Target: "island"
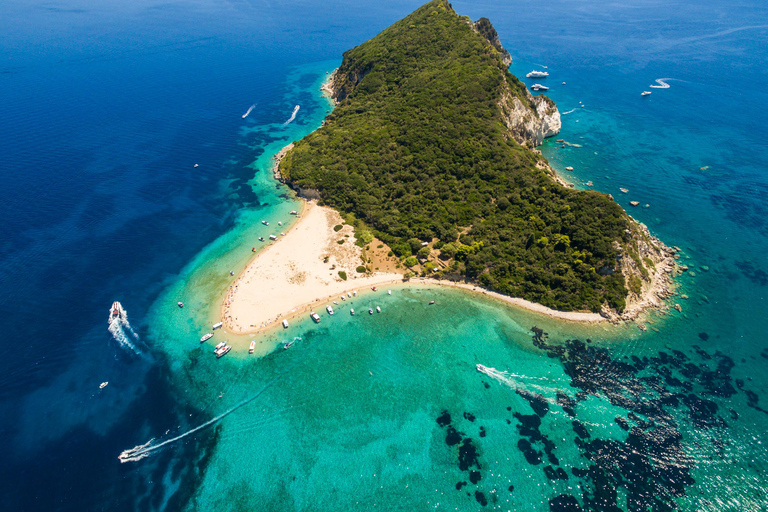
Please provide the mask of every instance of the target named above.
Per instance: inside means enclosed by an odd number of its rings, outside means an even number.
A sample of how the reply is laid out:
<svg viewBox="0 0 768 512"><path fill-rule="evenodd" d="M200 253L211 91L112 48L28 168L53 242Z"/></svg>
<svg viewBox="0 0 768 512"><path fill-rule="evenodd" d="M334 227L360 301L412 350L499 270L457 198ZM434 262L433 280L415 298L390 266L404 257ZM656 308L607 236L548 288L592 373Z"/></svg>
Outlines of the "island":
<svg viewBox="0 0 768 512"><path fill-rule="evenodd" d="M633 219L609 195L593 190L575 190L559 177L536 147L560 131L560 114L554 102L543 94L535 97L508 70L511 59L488 18L475 22L457 14L446 0L433 0L366 42L344 53L342 62L323 87L336 104L319 129L277 154L274 175L308 203L294 227L267 249L259 253L228 292L222 307L222 319L234 332L253 332L269 327L292 315L305 313L360 288L405 280L462 286L565 319L587 321L633 319L650 308L663 307L670 293L675 266L674 252Z"/></svg>

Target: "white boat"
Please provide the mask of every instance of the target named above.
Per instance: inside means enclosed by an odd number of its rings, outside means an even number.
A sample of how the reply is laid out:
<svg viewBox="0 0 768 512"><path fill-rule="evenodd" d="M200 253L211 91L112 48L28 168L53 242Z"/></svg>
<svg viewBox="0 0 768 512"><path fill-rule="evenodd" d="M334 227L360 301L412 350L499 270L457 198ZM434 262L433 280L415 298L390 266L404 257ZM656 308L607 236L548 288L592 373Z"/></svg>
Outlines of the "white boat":
<svg viewBox="0 0 768 512"><path fill-rule="evenodd" d="M288 319L284 319L282 322L282 324L284 328L288 328L289 324L287 320Z"/></svg>
<svg viewBox="0 0 768 512"><path fill-rule="evenodd" d="M264 240L264 238L260 236L258 239L259 241L263 242Z"/></svg>
<svg viewBox="0 0 768 512"><path fill-rule="evenodd" d="M270 240L275 241L277 240L277 237L274 235L270 235L269 238Z"/></svg>
<svg viewBox="0 0 768 512"><path fill-rule="evenodd" d="M106 381L104 382L103 382L99 385L99 389L102 389L108 385L108 382Z"/></svg>
<svg viewBox="0 0 768 512"><path fill-rule="evenodd" d="M651 91L643 91L641 94L641 96L647 96L651 94Z"/></svg>
<svg viewBox="0 0 768 512"><path fill-rule="evenodd" d="M119 301L115 301L112 305L110 312L110 316L108 322L110 324L117 319L119 319L123 322L127 321L126 320L126 314L121 305Z"/></svg>
<svg viewBox="0 0 768 512"><path fill-rule="evenodd" d="M283 345L283 349L286 350L291 347L294 343L294 341L289 341Z"/></svg>
<svg viewBox="0 0 768 512"><path fill-rule="evenodd" d="M315 323L319 323L321 320L321 318L314 311L310 313L310 316Z"/></svg>
<svg viewBox="0 0 768 512"><path fill-rule="evenodd" d="M334 311L331 305L328 305L326 308L326 309L330 316L334 314Z"/></svg>
<svg viewBox="0 0 768 512"><path fill-rule="evenodd" d="M334 306L335 305L338 305L338 302L337 301L333 301Z"/></svg>
<svg viewBox="0 0 768 512"><path fill-rule="evenodd" d="M350 315L354 316L355 313L353 308L351 308L350 311Z"/></svg>
<svg viewBox="0 0 768 512"><path fill-rule="evenodd" d="M177 302L177 304L179 308L183 308L184 306L185 305L181 302Z"/></svg>
<svg viewBox="0 0 768 512"><path fill-rule="evenodd" d="M210 332L212 333L208 333L201 337L200 342L202 343L213 337L214 333Z"/></svg>
<svg viewBox="0 0 768 512"><path fill-rule="evenodd" d="M353 296L357 296L357 291L354 291L353 294Z"/></svg>
<svg viewBox="0 0 768 512"><path fill-rule="evenodd" d="M279 226L282 226L282 222L280 220L278 223Z"/></svg>
<svg viewBox="0 0 768 512"><path fill-rule="evenodd" d="M223 341L221 342L215 346L214 351L218 351L219 350L225 346L226 346L227 341Z"/></svg>
<svg viewBox="0 0 768 512"><path fill-rule="evenodd" d="M221 328L223 326L223 322L218 322L212 326L212 330L215 330Z"/></svg>
<svg viewBox="0 0 768 512"><path fill-rule="evenodd" d="M215 353L217 358L220 358L225 355L230 351L232 347L228 345L227 345L215 351Z"/></svg>
<svg viewBox="0 0 768 512"><path fill-rule="evenodd" d="M350 298L352 297L352 294L348 292L347 293L347 297Z"/></svg>
<svg viewBox="0 0 768 512"><path fill-rule="evenodd" d="M373 308L369 308L369 310L368 311L371 316L373 313Z"/></svg>
<svg viewBox="0 0 768 512"><path fill-rule="evenodd" d="M297 211L293 210L290 212L289 213L289 214L294 215L298 215Z"/></svg>
<svg viewBox="0 0 768 512"><path fill-rule="evenodd" d="M261 222L263 225L268 226L269 224L266 220L262 220Z"/></svg>
<svg viewBox="0 0 768 512"><path fill-rule="evenodd" d="M250 343L249 350L249 354L253 354L255 350L255 340L252 340Z"/></svg>
<svg viewBox="0 0 768 512"><path fill-rule="evenodd" d="M392 293L392 291L390 290L388 290L388 295L391 295Z"/></svg>
<svg viewBox="0 0 768 512"><path fill-rule="evenodd" d="M429 305L434 305L435 303L435 301L433 300L429 302Z"/></svg>
<svg viewBox="0 0 768 512"><path fill-rule="evenodd" d="M377 306L376 309L377 313L380 313L381 311L381 310L380 306Z"/></svg>
<svg viewBox="0 0 768 512"><path fill-rule="evenodd" d="M533 84L530 88L535 91L546 91L550 88L549 87L539 84Z"/></svg>
<svg viewBox="0 0 768 512"><path fill-rule="evenodd" d="M549 72L534 70L526 74L527 79L528 78L545 78L549 76Z"/></svg>
<svg viewBox="0 0 768 512"><path fill-rule="evenodd" d="M345 301L346 299L346 297L342 295L341 298L342 301Z"/></svg>

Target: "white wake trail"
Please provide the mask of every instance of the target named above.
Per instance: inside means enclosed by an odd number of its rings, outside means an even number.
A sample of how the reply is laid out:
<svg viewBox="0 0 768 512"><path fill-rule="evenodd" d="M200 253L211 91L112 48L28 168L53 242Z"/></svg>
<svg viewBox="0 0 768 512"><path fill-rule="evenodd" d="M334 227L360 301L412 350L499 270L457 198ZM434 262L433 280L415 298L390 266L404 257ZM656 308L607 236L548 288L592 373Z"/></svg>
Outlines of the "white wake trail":
<svg viewBox="0 0 768 512"><path fill-rule="evenodd" d="M650 85L651 88L664 89L670 88L670 85L665 81L672 80L674 79L670 78L661 78L654 80L660 85Z"/></svg>
<svg viewBox="0 0 768 512"><path fill-rule="evenodd" d="M298 110L299 112L300 106L298 105L297 104L294 108L291 117L283 124L286 125L290 123L295 120Z"/></svg>
<svg viewBox="0 0 768 512"><path fill-rule="evenodd" d="M578 109L575 108L571 110L566 112L564 112L560 115L564 115L569 114L575 111L576 110Z"/></svg>
<svg viewBox="0 0 768 512"><path fill-rule="evenodd" d="M545 378L528 377L523 375L512 374L507 371L503 371L503 372L491 367L487 367L481 364L477 364L476 367L477 371L484 374L516 391L519 390L527 390L527 388L533 389L541 393L550 393L554 390L552 388L530 383L524 383L514 379L513 377L549 381ZM551 402L548 398L544 397L547 402Z"/></svg>
<svg viewBox="0 0 768 512"><path fill-rule="evenodd" d="M154 438L144 444L123 451L118 457L121 463L134 462L149 456L156 451L163 447L176 442L215 423L240 408L254 400L258 397L281 377L287 370L276 376L271 380L254 395L242 401L228 410L198 426L186 432L175 437L159 443L153 444L155 440Z"/></svg>
<svg viewBox="0 0 768 512"><path fill-rule="evenodd" d="M245 119L252 111L255 108L256 104L252 104L248 109L242 116L243 119Z"/></svg>

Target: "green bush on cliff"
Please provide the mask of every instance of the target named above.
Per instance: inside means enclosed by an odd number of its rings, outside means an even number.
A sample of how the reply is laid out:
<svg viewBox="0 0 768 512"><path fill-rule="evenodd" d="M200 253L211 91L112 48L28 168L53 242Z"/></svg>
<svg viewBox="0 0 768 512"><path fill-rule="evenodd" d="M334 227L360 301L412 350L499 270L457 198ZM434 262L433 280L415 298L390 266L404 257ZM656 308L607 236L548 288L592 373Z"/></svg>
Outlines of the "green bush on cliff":
<svg viewBox="0 0 768 512"><path fill-rule="evenodd" d="M394 254L413 264L422 242L439 239L442 259L457 258L454 270L501 293L525 298L560 310L587 309L597 312L605 301L621 311L627 292L621 272L615 272L617 254L613 241L626 242L627 218L625 212L606 195L593 191L577 191L560 186L535 165L541 157L514 141L507 132L498 103L503 91L518 98L525 105L531 105L523 85L505 69L496 50L443 0L435 0L361 45L345 53L335 86L339 102L324 126L297 143L281 162L281 173L295 186L319 191L325 203L363 221L376 237L389 245Z"/></svg>

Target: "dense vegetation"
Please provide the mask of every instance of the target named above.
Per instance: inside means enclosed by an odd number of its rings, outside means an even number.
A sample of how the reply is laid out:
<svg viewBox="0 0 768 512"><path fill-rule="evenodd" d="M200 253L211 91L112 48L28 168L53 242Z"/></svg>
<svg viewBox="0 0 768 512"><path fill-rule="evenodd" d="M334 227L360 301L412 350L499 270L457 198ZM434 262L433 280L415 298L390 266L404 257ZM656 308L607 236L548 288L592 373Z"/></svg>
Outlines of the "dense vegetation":
<svg viewBox="0 0 768 512"><path fill-rule="evenodd" d="M536 165L541 156L514 141L505 130L498 102L505 90L529 106L531 102L524 85L506 70L495 47L474 30L466 18L459 17L445 0L434 0L369 41L345 53L336 77L336 96L339 102L324 126L297 143L281 162L281 174L295 187L318 190L324 203L362 219L402 259L426 256L419 241L434 242L451 265L443 273L459 273L501 293L522 297L561 310L586 309L598 311L605 302L622 311L627 293L621 272L615 272L618 253L613 241L626 242L628 219L624 211L605 194L564 188Z"/></svg>

